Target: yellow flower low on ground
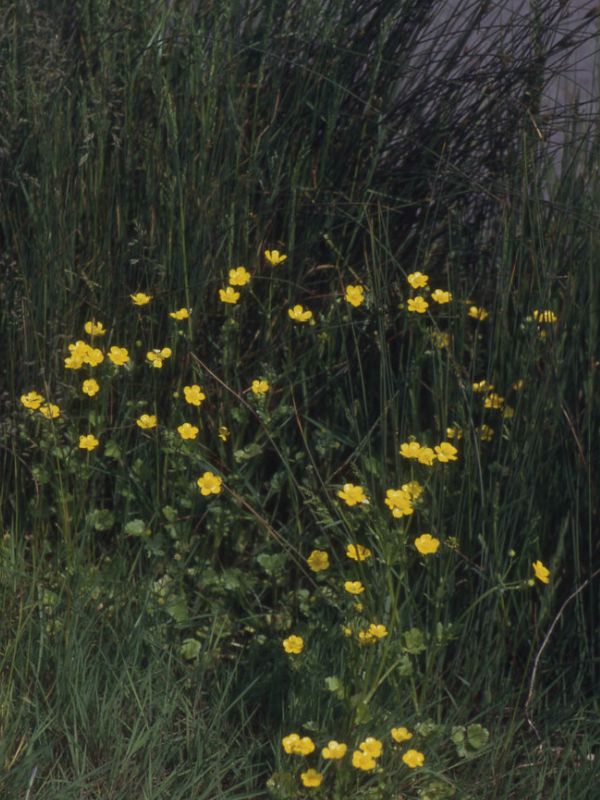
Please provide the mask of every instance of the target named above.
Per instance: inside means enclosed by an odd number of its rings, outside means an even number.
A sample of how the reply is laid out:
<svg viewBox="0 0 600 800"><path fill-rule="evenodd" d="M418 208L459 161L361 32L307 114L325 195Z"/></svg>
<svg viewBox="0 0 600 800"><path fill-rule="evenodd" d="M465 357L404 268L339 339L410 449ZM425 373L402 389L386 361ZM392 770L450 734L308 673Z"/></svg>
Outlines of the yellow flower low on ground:
<svg viewBox="0 0 600 800"><path fill-rule="evenodd" d="M539 560L535 561L532 565L534 571L535 577L543 583L548 585L550 576L550 570Z"/></svg>
<svg viewBox="0 0 600 800"><path fill-rule="evenodd" d="M243 286L247 284L251 279L250 273L246 270L244 266L240 266L230 270L229 273L229 282L231 286Z"/></svg>
<svg viewBox="0 0 600 800"><path fill-rule="evenodd" d="M138 292L129 296L134 304L134 305L141 306L146 305L151 302L152 296L146 294L142 292Z"/></svg>
<svg viewBox="0 0 600 800"><path fill-rule="evenodd" d="M90 451L94 450L100 443L98 439L92 434L82 435L79 438L79 448L84 449Z"/></svg>
<svg viewBox="0 0 600 800"><path fill-rule="evenodd" d="M44 402L44 397L36 391L31 391L27 393L20 396L20 401L25 408L32 410L38 410Z"/></svg>
<svg viewBox="0 0 600 800"><path fill-rule="evenodd" d="M306 771L300 773L300 777L302 784L306 787L312 788L319 787L321 783L323 778L322 774L317 771L313 768L311 768Z"/></svg>
<svg viewBox="0 0 600 800"><path fill-rule="evenodd" d="M266 250L264 253L265 259L273 266L277 266L284 262L287 258L287 255L281 253L277 250Z"/></svg>
<svg viewBox="0 0 600 800"><path fill-rule="evenodd" d="M350 559L358 561L363 561L369 558L372 554L370 549L360 544L355 545L351 544L346 547L346 554Z"/></svg>
<svg viewBox="0 0 600 800"><path fill-rule="evenodd" d="M222 489L222 478L209 471L207 471L197 480L197 484L203 496L207 496L213 494L219 494Z"/></svg>
<svg viewBox="0 0 600 800"><path fill-rule="evenodd" d="M397 743L402 743L409 740L413 738L413 734L405 727L395 727L391 729L390 733L393 740Z"/></svg>
<svg viewBox="0 0 600 800"><path fill-rule="evenodd" d="M358 485L347 483L343 487L337 494L347 505L351 507L360 504L368 504L367 498L362 487Z"/></svg>
<svg viewBox="0 0 600 800"><path fill-rule="evenodd" d="M142 429L154 429L157 425L157 419L156 415L143 414L136 420L136 424Z"/></svg>
<svg viewBox="0 0 600 800"><path fill-rule="evenodd" d="M304 648L304 641L302 637L296 635L292 635L283 640L282 645L286 653L291 654L300 654Z"/></svg>
<svg viewBox="0 0 600 800"><path fill-rule="evenodd" d="M184 386L183 389L185 401L189 404L199 407L206 397L202 389L199 385L194 384L190 386Z"/></svg>
<svg viewBox="0 0 600 800"><path fill-rule="evenodd" d="M439 304L446 304L452 301L452 293L449 291L445 291L440 289L436 289L431 293L431 297L433 301Z"/></svg>
<svg viewBox="0 0 600 800"><path fill-rule="evenodd" d="M433 537L428 533L424 533L415 539L414 545L420 554L427 555L436 553L440 545L440 542L437 538Z"/></svg>
<svg viewBox="0 0 600 800"><path fill-rule="evenodd" d="M478 307L474 305L471 305L468 310L468 316L472 318L477 320L482 321L488 318L489 314L485 309Z"/></svg>
<svg viewBox="0 0 600 800"><path fill-rule="evenodd" d="M362 752L366 753L373 758L378 758L381 756L383 749L383 743L379 740L373 737L367 737L364 741L359 744L359 748Z"/></svg>
<svg viewBox="0 0 600 800"><path fill-rule="evenodd" d="M436 457L439 462L444 463L457 460L457 449L451 443L444 441L434 447L435 451Z"/></svg>
<svg viewBox="0 0 600 800"><path fill-rule="evenodd" d="M388 631L385 625L379 624L371 623L367 631L368 635L376 639L380 639L384 638L388 636Z"/></svg>
<svg viewBox="0 0 600 800"><path fill-rule="evenodd" d="M318 572L327 570L330 565L328 552L320 550L313 550L306 560L308 565L313 572Z"/></svg>
<svg viewBox="0 0 600 800"><path fill-rule="evenodd" d="M123 366L129 362L129 354L127 349L120 347L116 346L112 346L107 354L110 361L114 364L118 366Z"/></svg>
<svg viewBox="0 0 600 800"><path fill-rule="evenodd" d="M50 403L46 403L38 408L39 413L43 415L46 419L57 419L60 415L60 409L58 405Z"/></svg>
<svg viewBox="0 0 600 800"><path fill-rule="evenodd" d="M268 381L264 380L255 379L252 383L251 389L252 393L258 396L266 394L269 390L270 387Z"/></svg>
<svg viewBox="0 0 600 800"><path fill-rule="evenodd" d="M315 751L315 745L311 738L307 736L301 737L296 733L292 733L282 739L282 747L287 754L293 754L306 756Z"/></svg>
<svg viewBox="0 0 600 800"><path fill-rule="evenodd" d="M236 304L240 297L240 293L236 291L232 286L228 286L224 289L219 289L219 298L221 302L228 304Z"/></svg>
<svg viewBox="0 0 600 800"><path fill-rule="evenodd" d="M190 315L190 311L184 307L169 313L169 316L174 319L179 321L181 320L188 319Z"/></svg>
<svg viewBox="0 0 600 800"><path fill-rule="evenodd" d="M352 757L352 766L363 771L368 771L376 768L377 764L375 759L367 753L361 750L354 750Z"/></svg>
<svg viewBox="0 0 600 800"><path fill-rule="evenodd" d="M358 595L362 594L365 590L365 588L361 581L344 581L344 590L350 594L354 595Z"/></svg>
<svg viewBox="0 0 600 800"><path fill-rule="evenodd" d="M343 743L340 743L334 740L328 742L326 747L322 748L321 754L324 759L331 760L335 760L343 758L347 751L347 745Z"/></svg>
<svg viewBox="0 0 600 800"><path fill-rule="evenodd" d="M407 280L410 285L413 289L423 288L428 284L429 278L427 275L419 271L415 271L417 272L411 273L407 276Z"/></svg>
<svg viewBox="0 0 600 800"><path fill-rule="evenodd" d="M177 427L177 430L181 438L185 440L192 440L196 438L199 432L199 428L187 422L186 422Z"/></svg>
<svg viewBox="0 0 600 800"><path fill-rule="evenodd" d="M424 763L425 759L424 754L414 749L409 749L402 757L402 761L410 768L422 767Z"/></svg>
<svg viewBox="0 0 600 800"><path fill-rule="evenodd" d="M290 318L294 321L299 323L303 323L307 322L312 319L313 315L312 311L303 308L303 305L298 304L291 308L288 309L288 314Z"/></svg>
<svg viewBox="0 0 600 800"><path fill-rule="evenodd" d="M103 336L107 333L102 322L91 321L87 321L84 326L84 329L87 334L91 336Z"/></svg>
<svg viewBox="0 0 600 800"><path fill-rule="evenodd" d="M83 381L82 388L82 392L90 397L92 397L98 393L100 388L98 382L94 379L88 379Z"/></svg>
<svg viewBox="0 0 600 800"><path fill-rule="evenodd" d="M428 302L420 295L414 298L410 298L407 302L407 309L411 312L422 314L426 312L429 306Z"/></svg>
<svg viewBox="0 0 600 800"><path fill-rule="evenodd" d="M364 287L360 285L349 285L345 287L344 300L352 306L357 307L364 303Z"/></svg>

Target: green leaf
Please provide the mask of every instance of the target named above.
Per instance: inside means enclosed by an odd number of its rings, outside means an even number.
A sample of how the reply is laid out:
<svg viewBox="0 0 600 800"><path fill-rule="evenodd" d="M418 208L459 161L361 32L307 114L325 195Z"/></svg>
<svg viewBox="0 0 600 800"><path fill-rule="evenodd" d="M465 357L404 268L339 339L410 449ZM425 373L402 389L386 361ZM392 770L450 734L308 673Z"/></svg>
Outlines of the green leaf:
<svg viewBox="0 0 600 800"><path fill-rule="evenodd" d="M164 607L166 612L178 623L183 623L188 621L188 614L187 605L184 596L173 596L168 599Z"/></svg>
<svg viewBox="0 0 600 800"><path fill-rule="evenodd" d="M167 505L163 507L162 512L165 518L168 522L173 523L177 520L177 512L171 505Z"/></svg>
<svg viewBox="0 0 600 800"><path fill-rule="evenodd" d="M325 678L325 684L328 691L336 695L339 699L343 699L345 696L345 690L343 684L340 679L336 676L330 676Z"/></svg>
<svg viewBox="0 0 600 800"><path fill-rule="evenodd" d="M425 738L439 731L441 726L430 719L422 721L415 726L415 732L419 735Z"/></svg>
<svg viewBox="0 0 600 800"><path fill-rule="evenodd" d="M191 638L186 638L183 642L180 648L180 652L183 657L188 660L192 660L197 657L201 649L201 644L198 640Z"/></svg>
<svg viewBox="0 0 600 800"><path fill-rule="evenodd" d="M479 724L472 724L467 727L467 740L469 744L473 749L478 750L485 746L489 739L489 732L486 728Z"/></svg>
<svg viewBox="0 0 600 800"><path fill-rule="evenodd" d="M404 651L411 654L418 654L426 649L425 642L425 638L423 632L418 628L412 628L402 634L403 643L402 647Z"/></svg>
<svg viewBox="0 0 600 800"><path fill-rule="evenodd" d="M126 535L131 536L150 536L151 532L146 526L143 520L138 519L134 519L127 523L125 527L125 531Z"/></svg>
<svg viewBox="0 0 600 800"><path fill-rule="evenodd" d="M109 509L93 509L87 516L88 523L97 531L106 531L112 529L115 523L115 516Z"/></svg>
<svg viewBox="0 0 600 800"><path fill-rule="evenodd" d="M121 450L119 446L116 441L111 439L112 440L108 440L104 446L104 455L107 457L112 458L122 463L122 455Z"/></svg>

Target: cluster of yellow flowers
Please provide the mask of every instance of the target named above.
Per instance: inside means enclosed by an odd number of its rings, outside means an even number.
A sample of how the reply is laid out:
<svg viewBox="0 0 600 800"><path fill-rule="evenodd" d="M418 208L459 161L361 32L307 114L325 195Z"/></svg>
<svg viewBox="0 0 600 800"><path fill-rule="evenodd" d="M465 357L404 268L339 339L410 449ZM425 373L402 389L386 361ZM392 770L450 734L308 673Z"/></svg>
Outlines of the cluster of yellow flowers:
<svg viewBox="0 0 600 800"><path fill-rule="evenodd" d="M415 271L407 276L407 280L410 286L416 290L420 289L429 290L429 276L419 271ZM428 310L430 305L423 295L419 294L414 297L409 298L407 302L407 307L409 311L414 313L423 314ZM431 291L430 297L437 305L444 305L450 303L454 297L450 291L437 288Z"/></svg>

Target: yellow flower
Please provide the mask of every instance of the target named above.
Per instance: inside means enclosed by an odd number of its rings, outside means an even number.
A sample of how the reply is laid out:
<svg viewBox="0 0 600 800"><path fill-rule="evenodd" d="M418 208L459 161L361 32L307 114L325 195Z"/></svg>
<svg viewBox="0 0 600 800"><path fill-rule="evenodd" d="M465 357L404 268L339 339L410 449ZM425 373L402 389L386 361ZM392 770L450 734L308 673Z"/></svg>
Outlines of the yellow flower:
<svg viewBox="0 0 600 800"><path fill-rule="evenodd" d="M532 564L536 578L545 584L549 584L550 571L542 562L538 560Z"/></svg>
<svg viewBox="0 0 600 800"><path fill-rule="evenodd" d="M100 387L97 381L93 379L83 380L82 389L83 393L91 397L92 397L99 392Z"/></svg>
<svg viewBox="0 0 600 800"><path fill-rule="evenodd" d="M453 427L448 427L446 431L446 435L448 439L455 439L459 440L463 438L463 433L461 429L455 426Z"/></svg>
<svg viewBox="0 0 600 800"><path fill-rule="evenodd" d="M352 757L352 766L365 771L374 770L377 764L374 758L367 753L361 750L354 750Z"/></svg>
<svg viewBox="0 0 600 800"><path fill-rule="evenodd" d="M51 403L46 403L40 406L38 410L45 418L50 419L57 419L60 415L60 410L59 406Z"/></svg>
<svg viewBox="0 0 600 800"><path fill-rule="evenodd" d="M87 334L91 336L105 336L106 332L102 322L89 321L84 324L84 329Z"/></svg>
<svg viewBox="0 0 600 800"><path fill-rule="evenodd" d="M452 294L450 291L446 291L439 289L435 289L431 295L432 300L439 304L446 304L452 301Z"/></svg>
<svg viewBox="0 0 600 800"><path fill-rule="evenodd" d="M407 766L411 768L422 767L424 763L425 759L424 754L414 749L411 749L402 755L402 760Z"/></svg>
<svg viewBox="0 0 600 800"><path fill-rule="evenodd" d="M372 554L370 549L359 544L357 545L352 544L348 545L345 553L350 559L358 561L363 561L369 558Z"/></svg>
<svg viewBox="0 0 600 800"><path fill-rule="evenodd" d="M420 554L427 555L436 553L440 545L440 541L437 538L433 537L428 533L424 533L415 539L414 545Z"/></svg>
<svg viewBox="0 0 600 800"><path fill-rule="evenodd" d="M292 635L282 641L283 648L287 654L300 654L304 647L304 641L302 637L296 635Z"/></svg>
<svg viewBox="0 0 600 800"><path fill-rule="evenodd" d="M422 314L426 312L429 306L428 302L420 295L414 298L410 298L407 303L408 310L417 313Z"/></svg>
<svg viewBox="0 0 600 800"><path fill-rule="evenodd" d="M428 284L429 278L428 276L419 271L415 271L417 272L412 273L407 276L407 280L412 288L416 289L424 287Z"/></svg>
<svg viewBox="0 0 600 800"><path fill-rule="evenodd" d="M300 737L297 733L292 733L282 739L282 745L286 753L291 754L308 755L315 750L315 744L308 736Z"/></svg>
<svg viewBox="0 0 600 800"><path fill-rule="evenodd" d="M163 361L168 358L172 355L172 350L168 347L160 349L154 349L146 354L146 358L151 364L155 368L162 368Z"/></svg>
<svg viewBox="0 0 600 800"><path fill-rule="evenodd" d="M361 486L355 485L349 483L344 485L342 490L340 490L337 494L347 505L351 507L358 504L369 504L363 489Z"/></svg>
<svg viewBox="0 0 600 800"><path fill-rule="evenodd" d="M414 735L405 727L393 727L390 732L392 737L394 741L398 743L402 743L411 739Z"/></svg>
<svg viewBox="0 0 600 800"><path fill-rule="evenodd" d="M429 447L420 447L417 457L418 462L427 466L431 466L436 459L436 455L433 449Z"/></svg>
<svg viewBox="0 0 600 800"><path fill-rule="evenodd" d="M514 382L511 386L511 388L515 391L521 391L524 387L525 383L524 379L518 379L518 380Z"/></svg>
<svg viewBox="0 0 600 800"><path fill-rule="evenodd" d="M502 410L502 414L503 418L508 419L510 419L514 417L514 408L509 405L505 405L503 409Z"/></svg>
<svg viewBox="0 0 600 800"><path fill-rule="evenodd" d="M232 286L228 286L224 289L219 289L219 297L222 302L228 304L236 304L240 297L240 293L235 291Z"/></svg>
<svg viewBox="0 0 600 800"><path fill-rule="evenodd" d="M417 441L412 441L403 443L402 442L399 453L404 457L410 459L418 459L421 448L421 446Z"/></svg>
<svg viewBox="0 0 600 800"><path fill-rule="evenodd" d="M345 287L345 293L344 297L345 301L355 307L360 306L364 301L364 287L360 285L349 285Z"/></svg>
<svg viewBox="0 0 600 800"><path fill-rule="evenodd" d="M451 340L449 332L435 330L431 332L431 338L434 345L439 348L447 348L449 345Z"/></svg>
<svg viewBox="0 0 600 800"><path fill-rule="evenodd" d="M250 273L246 270L244 266L241 266L236 268L229 271L229 282L231 286L243 286L247 284L251 279Z"/></svg>
<svg viewBox="0 0 600 800"><path fill-rule="evenodd" d="M288 308L288 314L290 318L294 321L301 323L309 321L313 316L312 311L307 309L305 310L302 305L297 304L292 308Z"/></svg>
<svg viewBox="0 0 600 800"><path fill-rule="evenodd" d="M473 392L478 393L483 393L491 391L495 388L493 385L489 383L485 379L478 382L474 382L472 385Z"/></svg>
<svg viewBox="0 0 600 800"><path fill-rule="evenodd" d="M26 394L21 395L20 401L26 408L34 410L38 410L44 401L44 399L42 395L35 391L31 391Z"/></svg>
<svg viewBox="0 0 600 800"><path fill-rule="evenodd" d="M402 489L388 489L386 492L386 496L385 503L391 511L395 518L411 515L414 510L412 504L410 495Z"/></svg>
<svg viewBox="0 0 600 800"><path fill-rule="evenodd" d="M229 429L225 426L220 426L218 430L218 436L222 441L226 442L228 439L230 435L230 433Z"/></svg>
<svg viewBox="0 0 600 800"><path fill-rule="evenodd" d="M251 390L255 395L262 395L268 392L270 387L268 381L255 379L252 383Z"/></svg>
<svg viewBox="0 0 600 800"><path fill-rule="evenodd" d="M138 306L142 306L148 304L152 299L153 297L141 292L130 295L133 303Z"/></svg>
<svg viewBox="0 0 600 800"><path fill-rule="evenodd" d="M266 260L273 266L277 266L287 259L287 255L281 253L277 250L266 250L264 253Z"/></svg>
<svg viewBox="0 0 600 800"><path fill-rule="evenodd" d="M383 747L383 743L379 740L373 737L369 737L359 744L360 750L375 759L380 757L382 752Z"/></svg>
<svg viewBox="0 0 600 800"><path fill-rule="evenodd" d="M418 481L414 480L402 485L401 489L408 495L411 500L416 500L420 498L424 491L422 485Z"/></svg>
<svg viewBox="0 0 600 800"><path fill-rule="evenodd" d="M326 551L318 550L313 550L306 560L308 565L313 572L318 572L327 570L330 565L328 553Z"/></svg>
<svg viewBox="0 0 600 800"><path fill-rule="evenodd" d="M438 462L444 463L457 460L457 450L451 443L444 441L435 447L435 451Z"/></svg>
<svg viewBox="0 0 600 800"><path fill-rule="evenodd" d="M493 392L486 396L484 403L484 407L490 409L502 409L504 404L504 398L496 393Z"/></svg>
<svg viewBox="0 0 600 800"><path fill-rule="evenodd" d="M371 623L368 628L367 632L370 636L374 638L379 639L385 638L388 634L388 630L384 625L380 624Z"/></svg>
<svg viewBox="0 0 600 800"><path fill-rule="evenodd" d="M477 428L476 429L482 441L489 441L493 438L494 432L493 428L488 425L484 423Z"/></svg>
<svg viewBox="0 0 600 800"><path fill-rule="evenodd" d="M358 640L361 645L376 645L376 638L367 630L362 630L358 632Z"/></svg>
<svg viewBox="0 0 600 800"><path fill-rule="evenodd" d="M176 320L181 320L188 319L190 315L190 311L187 308L183 307L175 311L169 313L170 317Z"/></svg>
<svg viewBox="0 0 600 800"><path fill-rule="evenodd" d="M482 321L486 319L490 315L484 308L479 308L475 305L471 305L468 310L468 316L474 319Z"/></svg>
<svg viewBox="0 0 600 800"><path fill-rule="evenodd" d="M542 322L549 323L557 323L557 317L555 313L551 310L547 310L541 311L534 309L532 314L534 319L535 320L540 323Z"/></svg>
<svg viewBox="0 0 600 800"><path fill-rule="evenodd" d="M300 773L300 777L303 785L306 787L316 787L320 786L323 777L322 774L317 771L313 768L311 768L306 771Z"/></svg>
<svg viewBox="0 0 600 800"><path fill-rule="evenodd" d="M365 588L361 581L345 581L344 586L345 591L353 595L358 595L364 592Z"/></svg>
<svg viewBox="0 0 600 800"><path fill-rule="evenodd" d="M84 449L91 451L95 449L99 445L99 441L92 433L87 435L80 435L79 440L79 448Z"/></svg>
<svg viewBox="0 0 600 800"><path fill-rule="evenodd" d="M199 432L198 427L186 422L176 428L181 438L185 440L192 440L196 438Z"/></svg>
<svg viewBox="0 0 600 800"><path fill-rule="evenodd" d="M120 347L116 346L112 346L108 353L108 357L110 361L114 364L118 366L123 366L129 362L129 354L127 349Z"/></svg>
<svg viewBox="0 0 600 800"><path fill-rule="evenodd" d="M183 387L183 390L186 402L189 404L199 407L206 397L202 389L199 385L193 384L195 385L187 386Z"/></svg>
<svg viewBox="0 0 600 800"><path fill-rule="evenodd" d="M211 471L207 471L197 480L197 484L203 496L207 496L211 494L219 494L222 489L222 478L215 475Z"/></svg>
<svg viewBox="0 0 600 800"><path fill-rule="evenodd" d="M136 424L142 429L151 429L157 427L157 419L156 415L143 414L136 420Z"/></svg>
<svg viewBox="0 0 600 800"><path fill-rule="evenodd" d="M347 745L343 743L340 743L334 740L329 741L327 746L322 749L321 754L324 759L333 760L343 758L347 751Z"/></svg>

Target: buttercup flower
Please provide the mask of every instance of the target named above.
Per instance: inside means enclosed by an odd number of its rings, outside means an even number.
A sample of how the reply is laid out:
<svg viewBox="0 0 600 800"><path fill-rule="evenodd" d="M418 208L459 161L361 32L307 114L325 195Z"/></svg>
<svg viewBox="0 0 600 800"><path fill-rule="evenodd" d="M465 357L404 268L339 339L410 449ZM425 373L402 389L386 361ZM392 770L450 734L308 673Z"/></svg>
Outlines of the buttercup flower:
<svg viewBox="0 0 600 800"><path fill-rule="evenodd" d="M306 787L316 787L320 786L323 777L322 774L317 771L313 768L311 768L306 771L300 773L301 783Z"/></svg>
<svg viewBox="0 0 600 800"><path fill-rule="evenodd" d="M494 432L493 428L488 425L484 423L477 428L476 429L482 441L489 441L493 438Z"/></svg>
<svg viewBox="0 0 600 800"><path fill-rule="evenodd" d="M187 386L183 387L184 396L187 403L195 406L199 407L206 398L200 385L195 385Z"/></svg>
<svg viewBox="0 0 600 800"><path fill-rule="evenodd" d="M186 422L177 427L177 430L181 438L185 440L192 440L196 438L199 432L199 428L189 423Z"/></svg>
<svg viewBox="0 0 600 800"><path fill-rule="evenodd" d="M157 419L156 415L143 414L136 420L136 424L142 429L151 429L157 427Z"/></svg>
<svg viewBox="0 0 600 800"><path fill-rule="evenodd" d="M445 331L439 331L435 330L431 332L431 338L434 345L439 348L447 348L450 344L451 339L449 333Z"/></svg>
<svg viewBox="0 0 600 800"><path fill-rule="evenodd" d="M440 541L437 538L433 537L428 533L424 533L415 539L414 545L420 554L427 555L436 553L440 545Z"/></svg>
<svg viewBox="0 0 600 800"><path fill-rule="evenodd" d="M417 272L412 273L407 276L407 280L412 288L416 289L424 287L428 284L429 278L428 276L419 271L415 271Z"/></svg>
<svg viewBox="0 0 600 800"><path fill-rule="evenodd" d="M492 392L484 398L484 407L490 409L494 409L498 410L503 408L504 404L504 398L500 395L496 393Z"/></svg>
<svg viewBox="0 0 600 800"><path fill-rule="evenodd" d="M131 294L130 296L133 303L138 306L142 306L147 304L151 302L152 298L153 297L141 292L137 292L139 293Z"/></svg>
<svg viewBox="0 0 600 800"><path fill-rule="evenodd" d="M84 449L91 451L95 449L99 445L99 441L92 433L87 435L80 435L79 440L79 448Z"/></svg>
<svg viewBox="0 0 600 800"><path fill-rule="evenodd" d="M402 489L388 489L386 492L386 496L385 503L391 511L393 516L396 518L411 515L414 510L412 504L410 495Z"/></svg>
<svg viewBox="0 0 600 800"><path fill-rule="evenodd" d="M302 637L296 635L292 635L283 640L282 644L284 649L286 653L291 654L300 654L304 647L304 641Z"/></svg>
<svg viewBox="0 0 600 800"><path fill-rule="evenodd" d="M428 302L420 295L416 297L408 299L407 306L409 311L417 313L422 314L426 312L429 306Z"/></svg>
<svg viewBox="0 0 600 800"><path fill-rule="evenodd" d="M493 384L488 383L485 379L478 382L474 382L472 385L473 392L480 393L491 392L494 388Z"/></svg>
<svg viewBox="0 0 600 800"><path fill-rule="evenodd" d="M544 322L547 323L557 323L557 317L555 313L551 310L547 310L541 311L534 309L532 313L533 319L540 323Z"/></svg>
<svg viewBox="0 0 600 800"><path fill-rule="evenodd" d="M450 461L456 461L458 451L451 443L444 441L435 447L435 453L438 461L442 463L446 463Z"/></svg>
<svg viewBox="0 0 600 800"><path fill-rule="evenodd" d="M452 294L450 291L446 291L439 289L435 289L431 295L432 300L439 304L446 304L452 301Z"/></svg>
<svg viewBox="0 0 600 800"><path fill-rule="evenodd" d="M360 285L349 285L345 287L344 300L348 303L355 307L360 306L364 301L364 287Z"/></svg>
<svg viewBox="0 0 600 800"><path fill-rule="evenodd" d="M203 496L207 496L211 494L219 494L222 489L222 478L215 475L211 471L207 471L197 480L197 484Z"/></svg>
<svg viewBox="0 0 600 800"><path fill-rule="evenodd" d="M358 595L364 592L365 588L361 581L345 581L344 586L345 591L353 595Z"/></svg>
<svg viewBox="0 0 600 800"><path fill-rule="evenodd" d="M100 349L96 348L90 348L85 357L84 362L94 367L102 363L104 359L104 355Z"/></svg>
<svg viewBox="0 0 600 800"><path fill-rule="evenodd" d="M402 743L409 740L413 738L413 734L405 727L393 727L390 732L391 736L396 743Z"/></svg>
<svg viewBox="0 0 600 800"><path fill-rule="evenodd" d="M379 740L372 737L369 737L359 744L360 750L373 758L379 758L381 755L383 747L383 743Z"/></svg>
<svg viewBox="0 0 600 800"><path fill-rule="evenodd" d="M154 349L146 354L146 358L151 364L155 368L162 368L163 361L172 356L172 350L168 347L160 349Z"/></svg>
<svg viewBox="0 0 600 800"><path fill-rule="evenodd" d="M170 317L176 320L183 320L189 318L191 312L186 308L181 308L177 310L169 313Z"/></svg>
<svg viewBox="0 0 600 800"><path fill-rule="evenodd" d="M218 430L218 438L225 442L227 441L230 435L230 433L229 429L225 426L220 426Z"/></svg>
<svg viewBox="0 0 600 800"><path fill-rule="evenodd" d="M362 545L358 544L358 545L351 544L347 546L346 555L353 560L363 561L369 558L372 554L370 549Z"/></svg>
<svg viewBox="0 0 600 800"><path fill-rule="evenodd" d="M388 635L388 631L385 625L372 623L368 627L367 632L372 638L380 639L384 638Z"/></svg>
<svg viewBox="0 0 600 800"><path fill-rule="evenodd" d="M326 747L323 748L321 752L323 758L329 760L334 760L343 758L343 757L347 751L347 745L331 739Z"/></svg>
<svg viewBox="0 0 600 800"><path fill-rule="evenodd" d="M549 584L550 571L542 562L538 560L532 564L536 578L545 584Z"/></svg>
<svg viewBox="0 0 600 800"><path fill-rule="evenodd" d="M41 413L45 418L50 419L57 419L60 415L60 409L58 405L50 403L46 403L38 408L39 413Z"/></svg>
<svg viewBox="0 0 600 800"><path fill-rule="evenodd" d="M84 324L84 329L87 334L91 336L103 336L106 334L106 330L104 327L102 322L89 321Z"/></svg>
<svg viewBox="0 0 600 800"><path fill-rule="evenodd" d="M402 485L401 489L408 495L411 500L416 500L420 498L424 491L422 485L418 481L414 480Z"/></svg>
<svg viewBox="0 0 600 800"><path fill-rule="evenodd" d="M355 485L349 483L344 485L342 490L341 490L336 494L349 506L353 506L359 504L367 504L368 502L363 489L361 486Z"/></svg>
<svg viewBox="0 0 600 800"><path fill-rule="evenodd" d="M251 277L250 273L242 266L229 270L229 282L231 286L244 286L250 281Z"/></svg>
<svg viewBox="0 0 600 800"><path fill-rule="evenodd" d="M121 347L115 346L111 346L108 355L109 360L114 364L118 366L123 366L129 362L129 354L127 349Z"/></svg>
<svg viewBox="0 0 600 800"><path fill-rule="evenodd" d="M24 407L33 410L38 410L44 401L44 399L42 395L35 391L31 391L27 393L20 396L20 401Z"/></svg>
<svg viewBox="0 0 600 800"><path fill-rule="evenodd" d="M287 255L281 253L277 250L266 250L264 253L266 260L273 266L277 266L287 259Z"/></svg>
<svg viewBox="0 0 600 800"><path fill-rule="evenodd" d="M99 392L100 387L98 383L95 379L89 379L83 381L82 388L83 393L91 397L92 397Z"/></svg>
<svg viewBox="0 0 600 800"><path fill-rule="evenodd" d="M371 755L361 750L354 750L352 757L352 766L363 771L368 771L376 768L377 762Z"/></svg>
<svg viewBox="0 0 600 800"><path fill-rule="evenodd" d="M256 379L252 381L251 391L256 395L263 395L268 392L270 387L268 382L265 380L260 380Z"/></svg>
<svg viewBox="0 0 600 800"><path fill-rule="evenodd" d="M236 291L232 286L228 286L224 289L219 289L219 297L222 302L228 304L236 304L240 297L240 293Z"/></svg>
<svg viewBox="0 0 600 800"><path fill-rule="evenodd" d="M308 736L302 737L295 733L292 733L282 739L282 744L283 748L287 754L309 755L311 753L315 750L315 744Z"/></svg>
<svg viewBox="0 0 600 800"><path fill-rule="evenodd" d="M414 749L411 749L402 755L402 760L407 766L411 768L422 767L424 763L425 759L424 754Z"/></svg>
<svg viewBox="0 0 600 800"><path fill-rule="evenodd" d="M326 551L318 550L313 550L306 560L308 565L313 572L318 572L327 570L330 565L328 553Z"/></svg>
<svg viewBox="0 0 600 800"><path fill-rule="evenodd" d="M486 319L490 315L484 308L479 308L475 305L471 305L468 310L468 316L474 319L482 321Z"/></svg>
<svg viewBox="0 0 600 800"><path fill-rule="evenodd" d="M410 459L417 459L419 455L421 449L421 445L415 441L408 442L402 443L400 449L399 453L404 457Z"/></svg>
<svg viewBox="0 0 600 800"><path fill-rule="evenodd" d="M313 316L312 311L307 309L305 310L302 305L297 304L292 308L288 309L288 314L291 320L302 323L309 321Z"/></svg>
<svg viewBox="0 0 600 800"><path fill-rule="evenodd" d="M463 431L458 427L454 426L455 427L448 427L446 430L446 435L448 439L458 439L456 440L462 439L463 435Z"/></svg>
<svg viewBox="0 0 600 800"><path fill-rule="evenodd" d="M417 457L418 462L427 466L431 466L436 459L436 455L433 449L428 447L420 447Z"/></svg>

